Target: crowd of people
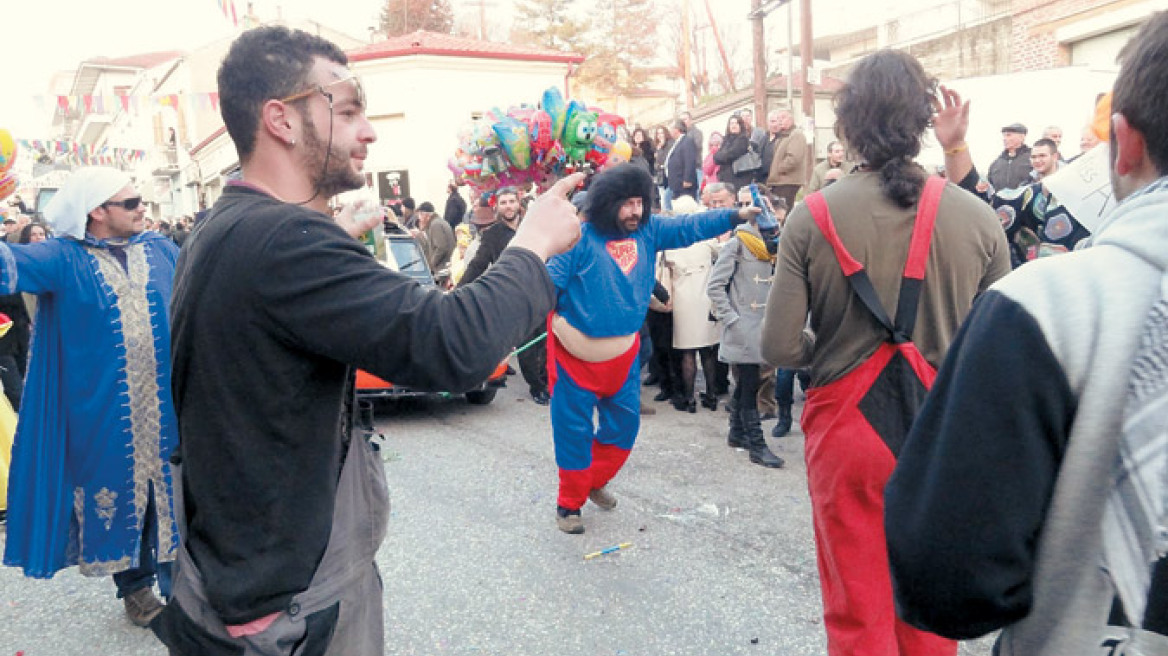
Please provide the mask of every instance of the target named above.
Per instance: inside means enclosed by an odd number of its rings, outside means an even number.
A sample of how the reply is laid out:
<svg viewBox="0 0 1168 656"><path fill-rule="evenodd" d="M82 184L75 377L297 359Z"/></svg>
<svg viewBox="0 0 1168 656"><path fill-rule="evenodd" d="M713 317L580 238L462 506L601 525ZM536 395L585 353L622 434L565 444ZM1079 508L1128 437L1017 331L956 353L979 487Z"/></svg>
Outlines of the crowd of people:
<svg viewBox="0 0 1168 656"><path fill-rule="evenodd" d="M384 654L381 580L374 561L388 522L387 487L375 445L355 429L351 372L355 367L418 389L467 390L519 345L545 342L518 357L532 400L549 407L558 483L554 523L565 534L585 533L584 505L612 512L620 500L610 484L628 461L639 432L644 384L681 412L728 411L727 443L768 469L786 464L768 448L762 422L773 417L776 439L792 430L795 379L806 393L802 424L829 655L956 655L957 641L999 629L998 654L1165 653L1168 637L1168 562L1163 549L1168 448L1168 293L1161 194L1168 188L1168 121L1154 100L1168 90L1168 13L1158 13L1127 44L1114 90L1100 98L1082 144L1108 143L1115 208L1090 232L1042 183L1063 164L1057 127L1027 148L1023 124L1002 127L1004 149L981 178L965 140L971 106L904 52L883 50L860 60L836 97L836 140L812 168L806 138L787 109L769 111L764 131L744 108L706 139L689 114L650 130L634 125L630 158L559 180L541 194L505 187L467 204L452 185L441 217L432 203L403 199L400 217L329 205L337 194L363 186L362 161L376 137L344 52L322 37L271 25L247 31L234 42L217 75L222 114L242 167L198 224L151 225L129 175L100 166L76 170L44 210L49 225L6 223L0 258L0 299L34 319L31 346L0 355L0 367L17 369L19 419L10 460L5 564L41 578L73 565L88 576L111 576L130 622L151 628L172 654ZM422 285L376 262L359 239L379 224L415 238L444 288ZM930 130L944 150L946 181L914 162Z"/></svg>

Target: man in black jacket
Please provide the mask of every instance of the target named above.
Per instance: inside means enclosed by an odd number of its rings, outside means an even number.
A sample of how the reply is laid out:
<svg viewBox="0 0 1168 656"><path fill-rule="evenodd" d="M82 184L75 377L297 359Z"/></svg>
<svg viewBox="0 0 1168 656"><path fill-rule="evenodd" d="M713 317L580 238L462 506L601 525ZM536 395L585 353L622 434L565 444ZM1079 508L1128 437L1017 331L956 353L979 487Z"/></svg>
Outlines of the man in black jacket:
<svg viewBox="0 0 1168 656"><path fill-rule="evenodd" d="M460 193L457 185L453 182L448 184L448 198L445 206L443 218L449 224L452 229L462 222L467 209L467 205Z"/></svg>
<svg viewBox="0 0 1168 656"><path fill-rule="evenodd" d="M479 245L457 286L462 287L471 283L488 270L500 257L514 236L522 217L518 191L512 187L506 187L496 191L496 221L482 232ZM530 396L538 405L547 405L550 401L546 365L546 344L535 343L519 353L517 357L522 374L529 387ZM528 344L545 333L545 326L539 325L523 340L523 344Z"/></svg>
<svg viewBox="0 0 1168 656"><path fill-rule="evenodd" d="M1027 128L1019 123L1013 123L1002 128L1004 150L990 166L988 171L987 180L994 190L999 191L1021 187L1031 182L1030 174L1032 169L1030 161L1030 148L1023 142L1027 133Z"/></svg>
<svg viewBox="0 0 1168 656"><path fill-rule="evenodd" d="M697 153L693 140L687 133L687 128L684 122L679 119L671 123L670 130L673 141L673 146L665 156L665 167L667 184L672 200L684 195L692 196L696 201L697 183L696 175Z"/></svg>
<svg viewBox="0 0 1168 656"><path fill-rule="evenodd" d="M379 656L384 653L382 587L373 558L386 532L388 504L383 465L366 439L352 431L353 368L418 389L461 391L480 383L522 337L543 321L554 304L555 290L543 261L577 241L581 228L566 194L583 176L568 176L531 206L528 220L480 283L445 294L380 265L355 237L374 226L380 217L357 220L351 207L330 219L327 202L335 193L361 187L367 149L375 139L360 86L339 47L315 35L267 25L244 33L231 47L217 74L222 114L242 164L242 178L228 185L208 216L188 239L177 267L172 307L173 389L182 445L172 462L182 486L174 504L186 527L172 601L152 626L174 656L246 654L281 656L297 653Z"/></svg>

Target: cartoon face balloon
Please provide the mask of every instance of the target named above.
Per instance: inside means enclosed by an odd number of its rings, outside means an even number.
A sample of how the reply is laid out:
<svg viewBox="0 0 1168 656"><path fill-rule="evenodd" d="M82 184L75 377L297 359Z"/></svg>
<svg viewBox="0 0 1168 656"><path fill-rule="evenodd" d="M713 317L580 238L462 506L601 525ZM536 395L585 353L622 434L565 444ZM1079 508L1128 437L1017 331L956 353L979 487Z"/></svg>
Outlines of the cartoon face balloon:
<svg viewBox="0 0 1168 656"><path fill-rule="evenodd" d="M7 129L0 128L0 176L6 174L13 166L17 153L17 144Z"/></svg>
<svg viewBox="0 0 1168 656"><path fill-rule="evenodd" d="M516 170L525 170L530 168L532 161L529 134L526 125L514 117L507 117L492 126L503 150Z"/></svg>
<svg viewBox="0 0 1168 656"><path fill-rule="evenodd" d="M568 160L576 162L582 162L590 150L597 131L596 114L592 112L575 112L565 126L565 132L562 141Z"/></svg>
<svg viewBox="0 0 1168 656"><path fill-rule="evenodd" d="M555 140L552 135L552 123L550 115L544 110L535 110L527 118L527 125L531 152L533 160L537 163L543 163L551 149Z"/></svg>

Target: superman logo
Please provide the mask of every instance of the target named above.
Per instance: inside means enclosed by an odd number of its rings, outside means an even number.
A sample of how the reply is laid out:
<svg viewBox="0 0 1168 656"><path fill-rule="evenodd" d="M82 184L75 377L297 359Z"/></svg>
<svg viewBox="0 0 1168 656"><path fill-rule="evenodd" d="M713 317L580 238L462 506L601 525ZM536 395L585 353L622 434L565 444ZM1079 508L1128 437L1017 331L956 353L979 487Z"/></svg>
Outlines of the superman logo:
<svg viewBox="0 0 1168 656"><path fill-rule="evenodd" d="M638 253L637 244L634 239L625 239L606 242L606 247L608 252L616 262L623 273L627 275L635 266L638 260Z"/></svg>

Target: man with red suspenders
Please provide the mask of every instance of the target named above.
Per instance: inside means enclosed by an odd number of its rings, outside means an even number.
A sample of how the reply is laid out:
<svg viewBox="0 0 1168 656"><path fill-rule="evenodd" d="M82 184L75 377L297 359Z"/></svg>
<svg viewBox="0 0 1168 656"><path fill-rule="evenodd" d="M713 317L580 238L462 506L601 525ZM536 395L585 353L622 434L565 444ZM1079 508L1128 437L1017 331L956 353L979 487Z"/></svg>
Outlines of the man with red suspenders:
<svg viewBox="0 0 1168 656"><path fill-rule="evenodd" d="M762 338L763 356L773 365L792 368L809 367L812 381L802 419L828 642L830 656L942 656L956 654L956 643L917 630L896 618L883 529L883 489L895 465L897 452L952 338L976 295L1010 270L1008 248L999 222L974 196L937 178L929 179L913 160L932 115L936 84L909 54L884 50L861 61L837 97L837 131L864 164L860 171L809 197L791 213L783 232L775 281L768 303Z"/></svg>

